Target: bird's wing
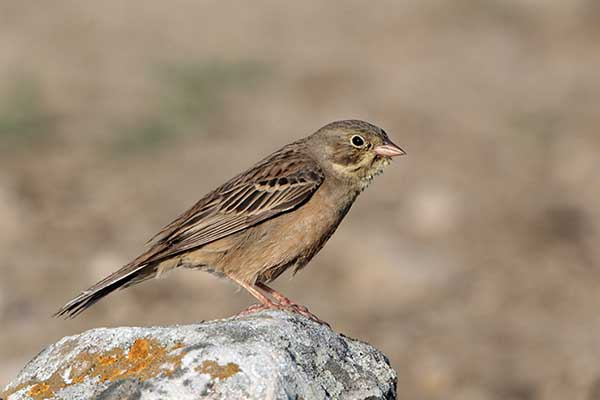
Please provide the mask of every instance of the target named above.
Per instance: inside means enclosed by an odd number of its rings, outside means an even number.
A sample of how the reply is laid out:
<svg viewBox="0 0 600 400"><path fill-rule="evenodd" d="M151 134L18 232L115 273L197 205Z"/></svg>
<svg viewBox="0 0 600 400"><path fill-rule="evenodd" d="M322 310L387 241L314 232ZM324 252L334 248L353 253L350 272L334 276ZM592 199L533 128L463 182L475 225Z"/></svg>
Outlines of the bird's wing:
<svg viewBox="0 0 600 400"><path fill-rule="evenodd" d="M153 246L137 260L140 264L166 259L171 256L197 248L253 226L282 213L290 211L304 204L323 182L324 174L315 161L304 154L292 149L284 148L259 163L249 170L235 177L203 198L190 209L166 227L152 240Z"/></svg>

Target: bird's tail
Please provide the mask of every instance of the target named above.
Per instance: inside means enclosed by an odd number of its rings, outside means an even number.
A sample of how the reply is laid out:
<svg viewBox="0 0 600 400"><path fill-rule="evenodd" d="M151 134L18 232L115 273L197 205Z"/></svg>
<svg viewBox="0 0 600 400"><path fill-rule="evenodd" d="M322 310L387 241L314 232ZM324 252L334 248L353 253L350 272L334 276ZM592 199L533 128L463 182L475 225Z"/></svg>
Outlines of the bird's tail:
<svg viewBox="0 0 600 400"><path fill-rule="evenodd" d="M61 307L53 316L58 317L73 318L83 311L90 307L105 296L116 290L128 287L154 277L157 273L158 262L139 264L134 261L118 270L84 291Z"/></svg>

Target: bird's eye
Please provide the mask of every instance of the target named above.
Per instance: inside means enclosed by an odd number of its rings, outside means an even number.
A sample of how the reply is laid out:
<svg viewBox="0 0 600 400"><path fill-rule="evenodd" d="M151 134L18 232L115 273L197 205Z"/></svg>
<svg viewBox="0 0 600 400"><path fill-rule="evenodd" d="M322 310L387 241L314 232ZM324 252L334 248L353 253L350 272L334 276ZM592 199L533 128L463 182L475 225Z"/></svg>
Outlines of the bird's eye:
<svg viewBox="0 0 600 400"><path fill-rule="evenodd" d="M351 144L356 147L360 148L360 147L364 146L365 142L363 138L361 136L357 135L356 135L351 138Z"/></svg>

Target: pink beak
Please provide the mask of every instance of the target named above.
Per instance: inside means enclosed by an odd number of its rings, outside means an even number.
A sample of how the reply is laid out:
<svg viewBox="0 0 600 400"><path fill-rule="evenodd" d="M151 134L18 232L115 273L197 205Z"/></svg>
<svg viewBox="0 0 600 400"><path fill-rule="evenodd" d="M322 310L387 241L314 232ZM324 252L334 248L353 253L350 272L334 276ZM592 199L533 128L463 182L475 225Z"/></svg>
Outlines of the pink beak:
<svg viewBox="0 0 600 400"><path fill-rule="evenodd" d="M383 145L377 146L374 148L374 152L378 155L383 156L392 157L404 155L407 153L403 149L391 142L391 141L387 140Z"/></svg>

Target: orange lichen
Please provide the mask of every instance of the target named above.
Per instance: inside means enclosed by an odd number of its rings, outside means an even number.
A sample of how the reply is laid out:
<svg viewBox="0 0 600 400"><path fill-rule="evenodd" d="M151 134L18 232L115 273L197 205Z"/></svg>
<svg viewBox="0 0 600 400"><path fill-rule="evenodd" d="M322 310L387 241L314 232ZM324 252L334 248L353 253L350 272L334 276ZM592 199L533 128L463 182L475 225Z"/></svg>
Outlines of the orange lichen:
<svg viewBox="0 0 600 400"><path fill-rule="evenodd" d="M169 370L162 367L166 363L170 363L176 367L179 366L182 355L168 355L166 348L156 341L142 338L135 341L126 352L120 349L116 349L110 354L104 354L96 357L96 362L92 364L91 368L83 372L84 376L91 377L98 376L101 382L110 381L132 377L135 377L142 381Z"/></svg>
<svg viewBox="0 0 600 400"><path fill-rule="evenodd" d="M136 361L134 360L144 359L148 357L150 346L150 342L146 339L137 339L131 347L127 356L129 360Z"/></svg>
<svg viewBox="0 0 600 400"><path fill-rule="evenodd" d="M97 361L99 365L107 366L112 364L117 361L117 357L113 356L106 356L102 355L97 357Z"/></svg>
<svg viewBox="0 0 600 400"><path fill-rule="evenodd" d="M11 394L32 385L27 394L35 400L43 400L53 397L55 392L68 386L84 382L87 379L97 379L101 382L111 382L132 377L143 381L161 374L170 375L181 365L181 360L185 354L183 351L176 351L184 345L179 343L167 348L154 339L139 338L127 349L116 348L103 353L80 352L69 364L63 366L52 374L49 378L43 381L32 380L21 384L7 392L0 394L0 398L6 398ZM70 369L70 373L65 378L65 372Z"/></svg>
<svg viewBox="0 0 600 400"><path fill-rule="evenodd" d="M197 371L203 374L208 374L214 379L226 379L241 371L238 365L234 363L228 363L225 365L220 365L215 361L211 360L207 360L203 361L202 365L196 368L196 372Z"/></svg>
<svg viewBox="0 0 600 400"><path fill-rule="evenodd" d="M40 399L47 399L53 396L54 394L50 389L49 385L45 383L39 383L35 385L28 391L28 395L35 398Z"/></svg>

